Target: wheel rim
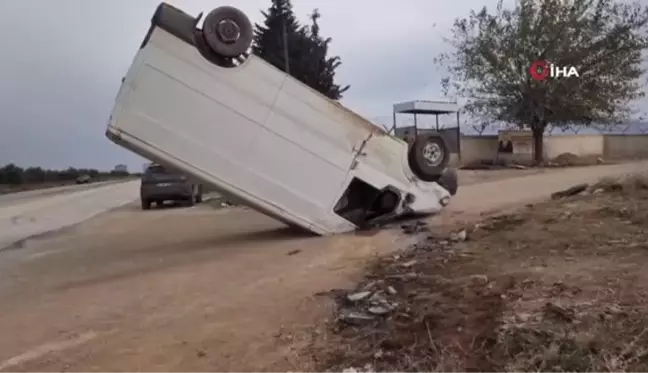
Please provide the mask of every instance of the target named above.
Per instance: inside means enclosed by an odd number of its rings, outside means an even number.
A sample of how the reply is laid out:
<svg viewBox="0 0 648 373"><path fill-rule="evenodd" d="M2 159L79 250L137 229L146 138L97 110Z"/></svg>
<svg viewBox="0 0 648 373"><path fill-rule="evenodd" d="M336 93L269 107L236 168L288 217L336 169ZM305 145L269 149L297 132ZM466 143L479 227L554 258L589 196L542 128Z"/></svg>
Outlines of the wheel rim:
<svg viewBox="0 0 648 373"><path fill-rule="evenodd" d="M436 143L429 143L424 146L423 151L423 157L428 164L432 166L439 166L443 160L444 152L440 145Z"/></svg>
<svg viewBox="0 0 648 373"><path fill-rule="evenodd" d="M220 39L225 43L232 44L239 40L241 35L241 31L239 25L234 21L230 19L226 19L218 23L217 29L217 33Z"/></svg>

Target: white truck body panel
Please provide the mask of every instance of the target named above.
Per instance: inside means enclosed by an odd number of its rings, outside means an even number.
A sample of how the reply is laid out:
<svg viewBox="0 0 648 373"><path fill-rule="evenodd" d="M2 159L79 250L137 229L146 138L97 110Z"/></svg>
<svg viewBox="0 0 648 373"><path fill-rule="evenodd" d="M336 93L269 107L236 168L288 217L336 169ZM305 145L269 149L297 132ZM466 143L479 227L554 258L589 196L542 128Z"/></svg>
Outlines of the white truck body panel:
<svg viewBox="0 0 648 373"><path fill-rule="evenodd" d="M413 203L399 207L423 213L437 213L450 197L449 192L437 184L418 180L409 169L407 162L407 144L383 131L366 120L253 55L236 68L220 67L204 58L197 48L160 27L152 26L147 40L137 54L120 88L107 130L107 136L116 143L160 164L165 164L215 187L222 193L233 197L264 213L290 224L300 226L322 235L354 230L357 226L335 213L334 208L353 178L358 178L379 189L389 186L414 197Z"/></svg>

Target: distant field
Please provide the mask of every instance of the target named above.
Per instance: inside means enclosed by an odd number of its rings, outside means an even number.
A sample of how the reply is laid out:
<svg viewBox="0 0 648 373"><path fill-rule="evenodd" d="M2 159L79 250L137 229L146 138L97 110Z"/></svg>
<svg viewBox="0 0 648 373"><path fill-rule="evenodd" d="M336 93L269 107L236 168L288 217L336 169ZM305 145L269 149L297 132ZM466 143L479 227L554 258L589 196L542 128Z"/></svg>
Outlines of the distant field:
<svg viewBox="0 0 648 373"><path fill-rule="evenodd" d="M0 195L5 194L44 189L67 186L76 185L76 181L72 180L73 181L64 181L41 183L30 184L14 185L0 184ZM133 177L121 178L102 178L102 179L93 181L93 183L110 181L124 179L134 179L138 176L131 176Z"/></svg>

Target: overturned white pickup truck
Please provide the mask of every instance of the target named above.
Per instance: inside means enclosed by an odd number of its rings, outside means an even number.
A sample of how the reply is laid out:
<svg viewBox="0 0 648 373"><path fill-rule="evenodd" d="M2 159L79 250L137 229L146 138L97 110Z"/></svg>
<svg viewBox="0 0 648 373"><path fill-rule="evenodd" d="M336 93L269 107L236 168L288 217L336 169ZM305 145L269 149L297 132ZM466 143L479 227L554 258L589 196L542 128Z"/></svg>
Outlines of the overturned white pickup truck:
<svg viewBox="0 0 648 373"><path fill-rule="evenodd" d="M456 171L447 168L450 153L440 135L420 135L411 145L390 135L361 117L248 52L252 42L252 26L245 14L233 7L217 7L205 17L202 29L196 28L201 16L193 17L163 2L156 10L149 30L119 90L106 134L110 140L144 157L182 172L259 211L293 226L299 226L321 235L350 231L362 226L405 214L434 214L447 205L457 189Z"/></svg>

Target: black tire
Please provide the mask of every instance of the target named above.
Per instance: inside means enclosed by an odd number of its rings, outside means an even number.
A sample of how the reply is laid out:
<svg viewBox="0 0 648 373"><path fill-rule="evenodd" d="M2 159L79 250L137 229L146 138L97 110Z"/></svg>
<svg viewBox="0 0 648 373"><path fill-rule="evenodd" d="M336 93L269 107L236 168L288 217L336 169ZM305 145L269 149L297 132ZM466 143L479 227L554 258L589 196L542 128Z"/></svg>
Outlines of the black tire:
<svg viewBox="0 0 648 373"><path fill-rule="evenodd" d="M202 186L198 184L198 185L195 186L195 193L194 200L196 204L202 203L203 199L202 188Z"/></svg>
<svg viewBox="0 0 648 373"><path fill-rule="evenodd" d="M439 134L418 135L410 148L408 157L409 165L415 175L422 180L430 182L434 182L438 181L443 172L446 168L450 159L450 153L446 143Z"/></svg>
<svg viewBox="0 0 648 373"><path fill-rule="evenodd" d="M143 199L141 199L141 206L142 210L150 210L151 206L151 202L147 200Z"/></svg>
<svg viewBox="0 0 648 373"><path fill-rule="evenodd" d="M399 198L398 194L390 190L387 190L380 193L374 202L373 206L373 210L374 210L382 214L391 212L395 210L398 206Z"/></svg>
<svg viewBox="0 0 648 373"><path fill-rule="evenodd" d="M457 171L453 168L447 168L442 174L437 183L449 192L453 196L457 194L458 188L458 176Z"/></svg>
<svg viewBox="0 0 648 373"><path fill-rule="evenodd" d="M247 52L251 45L253 37L253 27L248 17L240 10L234 7L228 6L221 6L208 13L204 20L203 27L203 34L206 42L214 52L223 57L230 58L235 58Z"/></svg>

